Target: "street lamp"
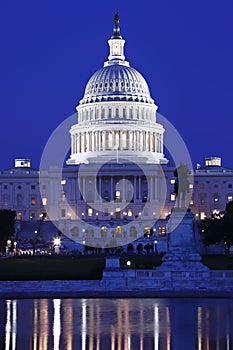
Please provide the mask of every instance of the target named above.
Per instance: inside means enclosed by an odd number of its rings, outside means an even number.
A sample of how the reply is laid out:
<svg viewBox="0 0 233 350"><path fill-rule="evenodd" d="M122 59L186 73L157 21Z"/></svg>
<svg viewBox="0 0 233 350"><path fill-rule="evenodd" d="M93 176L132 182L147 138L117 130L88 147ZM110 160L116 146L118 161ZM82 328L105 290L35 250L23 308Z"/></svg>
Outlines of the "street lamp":
<svg viewBox="0 0 233 350"><path fill-rule="evenodd" d="M7 256L9 253L10 247L11 249L11 240L7 240L6 251Z"/></svg>
<svg viewBox="0 0 233 350"><path fill-rule="evenodd" d="M154 241L154 253L158 254L156 253L158 253L157 247L157 243L158 243L157 239L155 240Z"/></svg>
<svg viewBox="0 0 233 350"><path fill-rule="evenodd" d="M54 243L53 241L54 244L55 254L59 255L60 252L61 240L60 238L54 238Z"/></svg>
<svg viewBox="0 0 233 350"><path fill-rule="evenodd" d="M16 253L17 249L17 242L16 241L12 244L14 244L14 253Z"/></svg>

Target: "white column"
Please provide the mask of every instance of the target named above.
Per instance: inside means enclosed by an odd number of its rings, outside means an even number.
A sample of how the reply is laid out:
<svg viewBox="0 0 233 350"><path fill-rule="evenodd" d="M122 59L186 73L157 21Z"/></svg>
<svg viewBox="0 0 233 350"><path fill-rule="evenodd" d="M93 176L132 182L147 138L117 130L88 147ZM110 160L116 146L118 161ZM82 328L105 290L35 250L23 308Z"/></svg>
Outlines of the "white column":
<svg viewBox="0 0 233 350"><path fill-rule="evenodd" d="M84 152L84 139L83 134L82 132L80 136L81 148L81 152Z"/></svg>
<svg viewBox="0 0 233 350"><path fill-rule="evenodd" d="M139 188L139 192L138 199L141 200L141 175L140 177L139 175L138 180L139 184L138 182Z"/></svg>
<svg viewBox="0 0 233 350"><path fill-rule="evenodd" d="M139 135L139 131L136 131L136 150L139 151L140 149L140 144Z"/></svg>
<svg viewBox="0 0 233 350"><path fill-rule="evenodd" d="M75 135L72 135L72 139L71 150L71 154L76 153L75 150Z"/></svg>
<svg viewBox="0 0 233 350"><path fill-rule="evenodd" d="M101 196L102 188L102 178L103 177L99 176L99 191L100 201L102 201L102 194Z"/></svg>
<svg viewBox="0 0 233 350"><path fill-rule="evenodd" d="M159 139L159 135L157 132L156 134L155 140L156 148L156 152L159 152L159 140L158 137Z"/></svg>
<svg viewBox="0 0 233 350"><path fill-rule="evenodd" d="M91 133L91 151L93 152L94 151L94 147L95 141L93 140L95 140L94 136L94 132L92 130Z"/></svg>
<svg viewBox="0 0 233 350"><path fill-rule="evenodd" d="M74 135L74 141L73 139L74 143L73 145L73 149L72 153L77 153L77 134Z"/></svg>
<svg viewBox="0 0 233 350"><path fill-rule="evenodd" d="M106 149L106 131L104 131L106 130L102 131L102 144L103 142L102 147L103 151L107 150Z"/></svg>
<svg viewBox="0 0 233 350"><path fill-rule="evenodd" d="M122 150L123 149L122 145L123 147L123 140L122 139L123 135L122 137L123 134L121 129L119 132L119 150Z"/></svg>
<svg viewBox="0 0 233 350"><path fill-rule="evenodd" d="M134 176L134 195L133 198L135 202L137 199L137 176Z"/></svg>
<svg viewBox="0 0 233 350"><path fill-rule="evenodd" d="M132 150L132 145L133 147L132 142L133 142L132 137L133 133L132 135L132 131L129 131L128 134L128 149L131 150Z"/></svg>
<svg viewBox="0 0 233 350"><path fill-rule="evenodd" d="M145 133L145 150L148 151L149 151L149 134L147 130Z"/></svg>
<svg viewBox="0 0 233 350"><path fill-rule="evenodd" d="M150 132L150 152L153 152L153 133Z"/></svg>
<svg viewBox="0 0 233 350"><path fill-rule="evenodd" d="M142 131L140 131L140 151L143 151L144 143L144 132Z"/></svg>
<svg viewBox="0 0 233 350"><path fill-rule="evenodd" d="M82 179L82 193L83 199L85 202L85 176L83 176Z"/></svg>
<svg viewBox="0 0 233 350"><path fill-rule="evenodd" d="M101 134L100 136L100 131L97 131L98 145L98 151L101 151L101 136L100 138Z"/></svg>
<svg viewBox="0 0 233 350"><path fill-rule="evenodd" d="M133 149L135 152L136 148L136 133L137 132L133 131Z"/></svg>
<svg viewBox="0 0 233 350"><path fill-rule="evenodd" d="M150 200L153 200L154 198L154 191L153 180L153 176L150 176L150 198L149 196Z"/></svg>
<svg viewBox="0 0 233 350"><path fill-rule="evenodd" d="M123 175L122 180L123 180L122 183L122 200L125 200L125 178Z"/></svg>
<svg viewBox="0 0 233 350"><path fill-rule="evenodd" d="M94 189L95 197L95 201L99 200L98 199L98 181L97 183L98 177L95 177L94 182L95 188Z"/></svg>
<svg viewBox="0 0 233 350"><path fill-rule="evenodd" d="M88 151L87 150L87 146L86 148L87 144L87 132L84 132L84 152Z"/></svg>
<svg viewBox="0 0 233 350"><path fill-rule="evenodd" d="M113 176L111 176L110 179L110 200L111 202L114 198L113 197Z"/></svg>
<svg viewBox="0 0 233 350"><path fill-rule="evenodd" d="M78 192L77 190L78 196L78 201L81 200L81 190L82 184L82 180L81 176L78 180L77 178L77 182Z"/></svg>
<svg viewBox="0 0 233 350"><path fill-rule="evenodd" d="M91 132L88 132L88 141L89 139L88 144L88 152L92 151L91 150Z"/></svg>

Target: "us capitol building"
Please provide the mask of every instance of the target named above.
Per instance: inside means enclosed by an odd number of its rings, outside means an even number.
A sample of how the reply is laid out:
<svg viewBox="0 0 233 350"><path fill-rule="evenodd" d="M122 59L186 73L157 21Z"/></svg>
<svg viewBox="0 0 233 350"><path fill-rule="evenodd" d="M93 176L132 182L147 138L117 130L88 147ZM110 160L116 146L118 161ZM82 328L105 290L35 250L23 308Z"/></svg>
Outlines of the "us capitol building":
<svg viewBox="0 0 233 350"><path fill-rule="evenodd" d="M166 240L166 220L177 200L174 190L175 178L174 174L175 166L170 165L163 152L164 144L163 139L165 128L157 122L157 106L151 96L146 80L138 71L131 67L124 54L124 41L120 32L118 14L114 20L114 29L112 37L108 42L110 51L107 62L88 81L84 94L77 108L77 123L70 128L71 144L70 156L62 170L62 178L56 166L44 171L33 169L29 159L16 159L14 168L0 172L0 208L16 210L20 231L28 227L37 227L42 220L44 225L40 224L41 230L52 221L66 235L85 244L105 246L107 236L111 237L108 245L126 244L136 240L144 242ZM191 194L187 205L198 220L224 210L226 203L233 199L233 170L223 167L219 157L210 157L205 159L205 164L193 171L193 182L189 185Z"/></svg>

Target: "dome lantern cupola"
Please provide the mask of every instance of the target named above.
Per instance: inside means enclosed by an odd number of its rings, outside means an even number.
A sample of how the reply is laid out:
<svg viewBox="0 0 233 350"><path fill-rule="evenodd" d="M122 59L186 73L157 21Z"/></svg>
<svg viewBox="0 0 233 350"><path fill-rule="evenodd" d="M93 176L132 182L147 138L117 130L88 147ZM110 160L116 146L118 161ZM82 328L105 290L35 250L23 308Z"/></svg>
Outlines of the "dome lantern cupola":
<svg viewBox="0 0 233 350"><path fill-rule="evenodd" d="M120 33L119 22L119 16L117 12L114 18L114 29L113 34L111 38L108 42L110 47L110 54L108 58L109 60L106 64L113 63L110 61L116 60L120 60L124 61L125 60L124 51L124 47L125 41L122 37Z"/></svg>

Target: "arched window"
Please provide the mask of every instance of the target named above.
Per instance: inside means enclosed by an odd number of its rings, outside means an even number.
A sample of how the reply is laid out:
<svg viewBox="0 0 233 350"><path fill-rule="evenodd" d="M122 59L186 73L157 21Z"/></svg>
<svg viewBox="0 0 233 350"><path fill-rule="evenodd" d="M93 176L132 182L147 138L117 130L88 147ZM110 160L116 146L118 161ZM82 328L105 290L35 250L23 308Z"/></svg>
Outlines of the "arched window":
<svg viewBox="0 0 233 350"><path fill-rule="evenodd" d="M17 206L21 206L23 201L23 198L21 194L17 194L16 200Z"/></svg>
<svg viewBox="0 0 233 350"><path fill-rule="evenodd" d="M105 190L103 194L103 198L105 202L106 201L109 202L110 200L109 195L109 191Z"/></svg>
<svg viewBox="0 0 233 350"><path fill-rule="evenodd" d="M131 226L130 229L130 237L135 238L137 237L137 231L135 227L133 226Z"/></svg>
<svg viewBox="0 0 233 350"><path fill-rule="evenodd" d="M106 238L107 237L107 233L108 229L107 226L102 226L101 229L101 238Z"/></svg>
<svg viewBox="0 0 233 350"><path fill-rule="evenodd" d="M116 230L115 228L116 232L116 237L121 237L122 235L122 227L120 226L116 226Z"/></svg>
<svg viewBox="0 0 233 350"><path fill-rule="evenodd" d="M158 229L158 235L161 236L165 236L166 234L166 227L164 226L159 226Z"/></svg>
<svg viewBox="0 0 233 350"><path fill-rule="evenodd" d="M74 237L78 237L79 235L79 228L75 226L76 227L72 227L70 231L71 231L71 236Z"/></svg>
<svg viewBox="0 0 233 350"><path fill-rule="evenodd" d="M143 196L142 200L143 202L147 202L148 196L148 192L147 191L143 191Z"/></svg>
<svg viewBox="0 0 233 350"><path fill-rule="evenodd" d="M152 236L153 231L150 226L145 226L144 229L144 237L147 237L148 238Z"/></svg>

